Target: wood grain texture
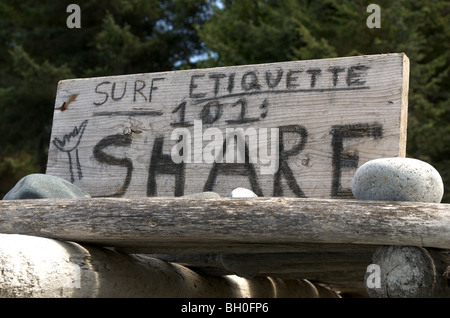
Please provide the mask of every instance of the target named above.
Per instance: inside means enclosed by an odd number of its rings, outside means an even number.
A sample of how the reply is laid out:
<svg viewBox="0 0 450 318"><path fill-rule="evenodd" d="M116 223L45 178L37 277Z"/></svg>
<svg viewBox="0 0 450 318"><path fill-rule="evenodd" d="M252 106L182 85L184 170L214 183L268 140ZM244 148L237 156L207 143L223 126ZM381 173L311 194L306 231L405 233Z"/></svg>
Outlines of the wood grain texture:
<svg viewBox="0 0 450 318"><path fill-rule="evenodd" d="M0 233L8 233L33 235L105 246L128 248L130 252L174 254L219 253L255 253L296 251L295 246L307 243L324 244L401 245L420 246L450 249L450 209L448 204L415 203L411 202L385 202L321 199L283 198L230 199L150 198L93 198L95 199L25 200L0 202Z"/></svg>
<svg viewBox="0 0 450 318"><path fill-rule="evenodd" d="M283 297L338 297L333 291L303 280L299 280L259 277L249 280L234 276L222 277L202 276L183 266L140 255L126 255L103 248L28 236L0 234L0 262L1 266L0 297L5 298L172 298L203 298L207 297L218 298Z"/></svg>
<svg viewBox="0 0 450 318"><path fill-rule="evenodd" d="M180 71L70 80L61 81L58 86L48 160L47 173L67 179L94 196L144 197L149 196L177 196L204 191L215 191L224 196L238 186L250 188L260 196L282 197L351 198L350 181L357 167L369 160L382 157L404 156L406 144L407 100L409 75L409 61L405 54L376 55ZM247 155L254 158L256 162L246 164L237 162L237 158L218 165L216 158L223 149L222 142L226 140L226 129L241 129L249 135ZM174 163L171 152L179 142L177 134L171 139L175 129L184 132L192 154L182 163ZM278 138L272 139L271 129L278 129ZM267 157L263 156L267 139ZM246 147L238 154L245 155ZM255 146L250 140L261 142ZM262 134L267 129L267 138Z"/></svg>
<svg viewBox="0 0 450 318"><path fill-rule="evenodd" d="M365 289L365 282L361 277L370 263L377 246L369 245L356 245L352 246L346 245L329 245L325 251L326 244L310 244L311 250L306 249L299 253L263 253L241 254L180 254L176 255L162 254L150 255L165 261L178 263L204 275L218 276L234 274L247 278L259 276L279 277L285 279L299 279L306 278L311 281L321 283L341 292L351 290L359 294L367 296Z"/></svg>
<svg viewBox="0 0 450 318"><path fill-rule="evenodd" d="M434 249L412 246L380 246L374 253L372 263L379 265L379 280L378 285L372 285L367 290L371 297L396 298L400 297L415 298L433 297L434 298L450 298L450 288L449 281L445 274L446 269L450 264L450 256L448 252L444 252ZM366 273L366 277L371 274Z"/></svg>

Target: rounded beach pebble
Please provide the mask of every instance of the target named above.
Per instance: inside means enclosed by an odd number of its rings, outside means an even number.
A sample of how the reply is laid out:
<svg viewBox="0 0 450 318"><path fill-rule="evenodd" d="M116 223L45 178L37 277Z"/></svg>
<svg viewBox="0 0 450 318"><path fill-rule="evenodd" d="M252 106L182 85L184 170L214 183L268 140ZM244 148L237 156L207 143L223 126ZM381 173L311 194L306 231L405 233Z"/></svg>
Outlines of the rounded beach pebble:
<svg viewBox="0 0 450 318"><path fill-rule="evenodd" d="M369 161L358 168L352 180L352 192L355 198L359 200L405 201L440 203L442 199L444 191L444 186L441 176L435 168L429 164L420 160L409 158L383 158Z"/></svg>
<svg viewBox="0 0 450 318"><path fill-rule="evenodd" d="M251 197L258 197L254 192L248 189L239 187L231 191L227 196L228 197L240 198Z"/></svg>
<svg viewBox="0 0 450 318"><path fill-rule="evenodd" d="M55 176L43 174L30 174L21 179L5 196L3 200L35 199L48 198L75 198L90 197L90 195L71 183L61 178Z"/></svg>
<svg viewBox="0 0 450 318"><path fill-rule="evenodd" d="M200 199L211 199L220 198L220 196L218 193L209 191L207 191L205 192L195 193L187 195L184 195L184 197Z"/></svg>

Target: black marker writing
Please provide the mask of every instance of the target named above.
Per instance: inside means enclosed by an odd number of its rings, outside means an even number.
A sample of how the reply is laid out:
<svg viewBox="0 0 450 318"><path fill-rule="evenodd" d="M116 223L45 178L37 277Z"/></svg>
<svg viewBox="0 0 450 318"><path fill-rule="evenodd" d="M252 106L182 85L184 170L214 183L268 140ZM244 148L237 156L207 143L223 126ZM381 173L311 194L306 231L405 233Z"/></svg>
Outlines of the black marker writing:
<svg viewBox="0 0 450 318"><path fill-rule="evenodd" d="M77 148L80 143L82 137L86 127L88 120L84 120L79 126L74 128L70 133L64 135L62 140L56 137L54 138L53 143L58 149L62 151L67 153L69 161L70 176L72 184L75 180L74 174L73 172L71 152L75 149L75 155L77 171L79 181L83 177L82 173L81 166L79 159L78 149Z"/></svg>

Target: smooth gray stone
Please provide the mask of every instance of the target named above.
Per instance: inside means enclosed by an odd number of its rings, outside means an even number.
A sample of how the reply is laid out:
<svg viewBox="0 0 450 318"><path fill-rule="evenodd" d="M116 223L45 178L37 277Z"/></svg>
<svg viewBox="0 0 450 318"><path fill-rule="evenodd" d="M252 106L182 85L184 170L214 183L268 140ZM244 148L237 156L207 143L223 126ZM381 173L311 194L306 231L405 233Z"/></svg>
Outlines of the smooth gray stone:
<svg viewBox="0 0 450 318"><path fill-rule="evenodd" d="M43 174L30 174L21 179L4 197L3 200L35 199L48 198L79 198L90 197L90 195L71 183L61 178L55 176Z"/></svg>
<svg viewBox="0 0 450 318"><path fill-rule="evenodd" d="M201 198L208 199L212 198L212 199L216 198L220 198L220 195L217 193L209 191L205 191L207 192L203 192L186 195L183 197L196 198Z"/></svg>
<svg viewBox="0 0 450 318"><path fill-rule="evenodd" d="M356 172L352 181L352 192L355 198L359 200L401 201L427 202L432 203L440 203L442 199L444 191L444 187L442 179L438 171L431 165L423 161L410 158L383 158L369 161L361 166Z"/></svg>
<svg viewBox="0 0 450 318"><path fill-rule="evenodd" d="M254 192L248 189L239 187L230 192L227 196L228 197L244 198L247 197L258 197Z"/></svg>

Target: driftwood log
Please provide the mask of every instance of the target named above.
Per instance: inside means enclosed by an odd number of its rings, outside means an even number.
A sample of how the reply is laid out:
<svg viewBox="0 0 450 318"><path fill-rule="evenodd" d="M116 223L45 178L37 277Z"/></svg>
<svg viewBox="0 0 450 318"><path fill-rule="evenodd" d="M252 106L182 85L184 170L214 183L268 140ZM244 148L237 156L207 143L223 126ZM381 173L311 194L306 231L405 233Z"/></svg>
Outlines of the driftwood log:
<svg viewBox="0 0 450 318"><path fill-rule="evenodd" d="M56 240L22 235L0 234L0 297L145 297L255 297L259 298L274 297L339 297L332 290L305 280L262 277L247 279L232 275L223 277L202 276L183 266L144 256L122 254L109 249Z"/></svg>
<svg viewBox="0 0 450 318"><path fill-rule="evenodd" d="M103 247L112 247L122 253L134 254L138 253L157 254L164 262L175 262L190 268L203 275L222 275L237 274L252 280L266 276L277 277L281 279L306 279L329 286L338 291L366 295L364 274L374 252L379 245L423 246L438 249L450 249L450 207L446 204L316 199L286 198L229 198L207 199L159 198L128 198L50 199L7 201L0 201L0 233L22 234L45 237Z"/></svg>
<svg viewBox="0 0 450 318"><path fill-rule="evenodd" d="M450 249L450 205L426 203L287 198L203 199L158 197L154 198L113 198L0 201L0 233L25 234L119 248L130 253L191 254L212 253L234 253L299 252L294 246L306 243L318 243L378 245L403 245Z"/></svg>
<svg viewBox="0 0 450 318"><path fill-rule="evenodd" d="M362 296L367 296L364 280L364 274L373 254L377 246L364 245L314 244L306 244L296 247L303 252L291 253L213 254L180 254L176 255L164 254L150 255L159 259L184 265L201 274L217 276L235 274L248 279L267 276L288 279L305 278L312 282L322 283L343 295Z"/></svg>
<svg viewBox="0 0 450 318"><path fill-rule="evenodd" d="M300 253L277 253L231 254L212 254L188 255L180 254L176 255L158 254L151 254L150 256L167 261L179 263L206 274L213 275L221 275L236 274L242 277L251 278L258 276L274 276L288 278L308 277L313 280L324 281L325 277L329 277L336 273L347 272L348 274L341 275L332 280L337 281L347 281L351 276L350 272L357 271L359 274L357 280L362 282L361 275L370 263L373 252L376 248L371 246L356 246L351 249L347 245L346 248L339 251L338 245L329 245L328 251L320 251L321 246L317 245L312 245L315 251L304 251Z"/></svg>
<svg viewBox="0 0 450 318"><path fill-rule="evenodd" d="M446 271L450 263L450 256L447 251L440 251L435 249L412 246L379 246L373 256L372 263L379 265L379 284L366 289L371 297L387 297L391 298L398 297L450 297L450 281Z"/></svg>

